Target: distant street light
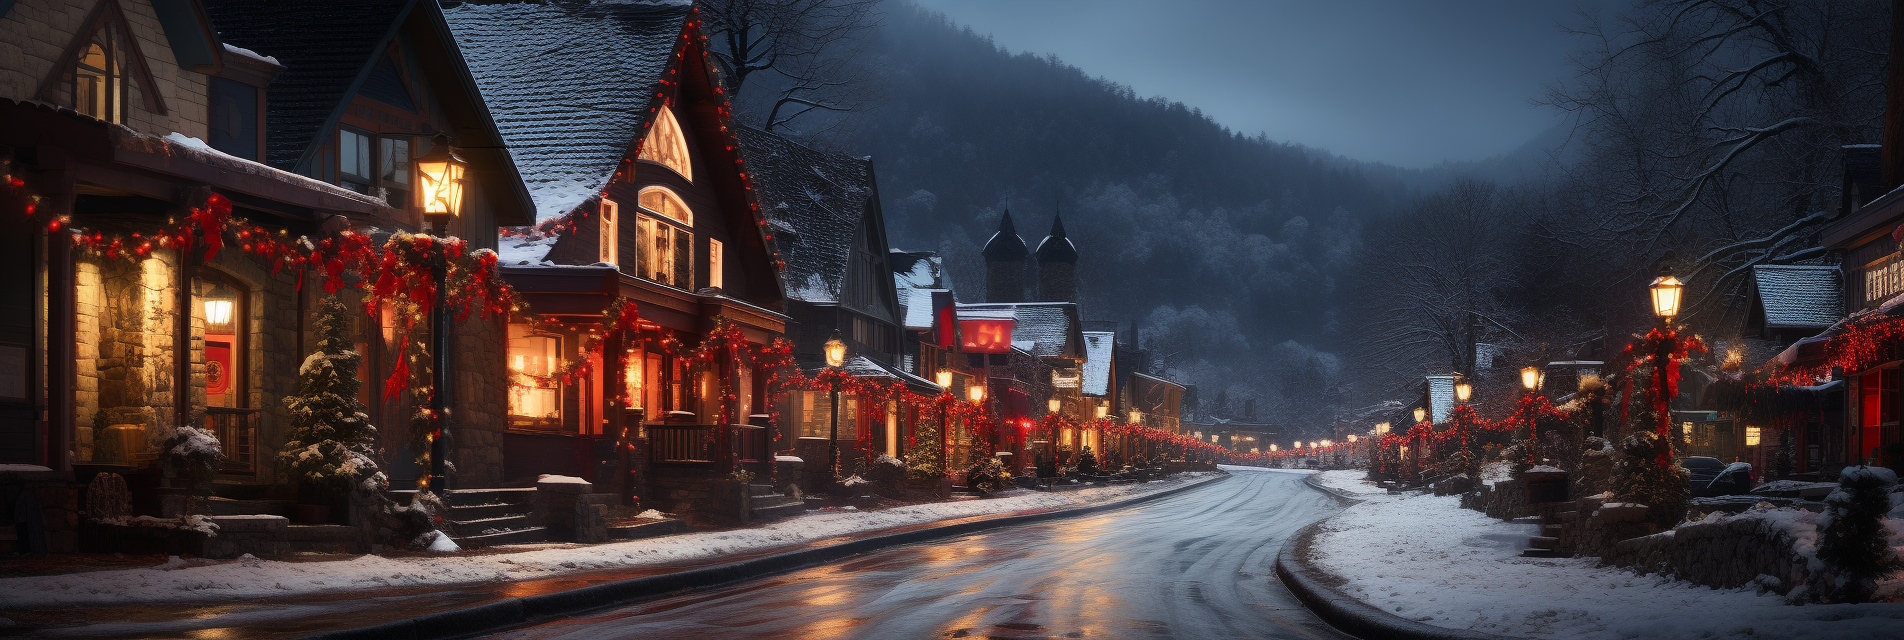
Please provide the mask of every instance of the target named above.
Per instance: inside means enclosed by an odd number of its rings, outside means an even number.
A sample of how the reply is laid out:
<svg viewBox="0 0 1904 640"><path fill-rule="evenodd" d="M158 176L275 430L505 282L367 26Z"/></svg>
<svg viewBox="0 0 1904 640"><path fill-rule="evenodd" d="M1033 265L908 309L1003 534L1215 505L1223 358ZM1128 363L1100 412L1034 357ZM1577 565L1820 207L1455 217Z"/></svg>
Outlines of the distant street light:
<svg viewBox="0 0 1904 640"><path fill-rule="evenodd" d="M1653 309L1656 316L1668 321L1679 313L1684 285L1673 276L1669 275L1662 275L1654 280L1649 286Z"/></svg>

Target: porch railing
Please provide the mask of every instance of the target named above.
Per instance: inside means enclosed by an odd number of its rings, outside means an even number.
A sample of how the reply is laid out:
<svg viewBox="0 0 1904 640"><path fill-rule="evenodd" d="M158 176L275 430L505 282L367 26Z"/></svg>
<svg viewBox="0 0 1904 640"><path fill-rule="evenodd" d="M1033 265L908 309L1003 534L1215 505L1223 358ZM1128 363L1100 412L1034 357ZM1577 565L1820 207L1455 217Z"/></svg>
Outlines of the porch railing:
<svg viewBox="0 0 1904 640"><path fill-rule="evenodd" d="M223 448L226 458L220 471L231 473L252 473L256 471L255 448L256 422L255 417L260 411L256 409L241 409L218 407L206 407L205 425L218 438Z"/></svg>
<svg viewBox="0 0 1904 640"><path fill-rule="evenodd" d="M715 457L718 450L716 441L724 428L731 436L729 462L761 462L771 460L771 448L768 439L768 431L765 427L746 425L647 425L650 442L650 461L660 463L713 463L722 461Z"/></svg>

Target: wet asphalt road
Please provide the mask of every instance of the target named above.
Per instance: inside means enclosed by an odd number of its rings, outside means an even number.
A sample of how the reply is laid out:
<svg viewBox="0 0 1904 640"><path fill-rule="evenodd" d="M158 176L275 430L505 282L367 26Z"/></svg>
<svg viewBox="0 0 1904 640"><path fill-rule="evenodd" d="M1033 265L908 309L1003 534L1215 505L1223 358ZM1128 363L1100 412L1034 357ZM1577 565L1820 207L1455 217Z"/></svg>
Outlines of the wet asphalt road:
<svg viewBox="0 0 1904 640"><path fill-rule="evenodd" d="M499 638L1015 638L1347 638L1307 611L1275 578L1272 562L1285 540L1303 526L1340 509L1330 497L1304 486L1299 474L1240 469L1229 480L1131 508L883 550L838 563L707 591L695 592L526 627L493 636Z"/></svg>

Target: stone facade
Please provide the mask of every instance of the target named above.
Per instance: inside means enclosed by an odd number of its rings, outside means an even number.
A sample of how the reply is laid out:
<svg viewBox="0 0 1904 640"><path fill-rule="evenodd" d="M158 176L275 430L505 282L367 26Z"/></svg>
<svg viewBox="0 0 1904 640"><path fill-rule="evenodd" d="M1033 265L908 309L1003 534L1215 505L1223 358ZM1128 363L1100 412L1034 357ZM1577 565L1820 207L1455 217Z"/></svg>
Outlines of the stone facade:
<svg viewBox="0 0 1904 640"><path fill-rule="evenodd" d="M39 102L38 89L50 74L65 71L52 68L78 36L85 21L102 2L115 2L127 20L131 38L146 57L145 66L149 69L155 89L162 95L166 113L154 113L145 108L142 83L129 73L125 82L126 95L123 101L123 124L141 132L161 136L174 132L204 140L208 135L207 75L179 67L174 61L167 37L149 0L17 0L0 20L0 97ZM50 99L55 105L73 107L72 82L58 82Z"/></svg>
<svg viewBox="0 0 1904 640"><path fill-rule="evenodd" d="M466 321L456 326L452 344L451 373L454 389L453 449L451 458L457 469L452 478L454 488L489 488L501 486L503 479L504 434L507 426L508 380L505 360L506 324L497 318L480 318L473 313Z"/></svg>
<svg viewBox="0 0 1904 640"><path fill-rule="evenodd" d="M1629 567L1638 572L1670 574L1679 579L1715 588L1730 589L1756 584L1782 594L1806 582L1809 576L1808 560L1794 550L1798 541L1774 519L1746 515L1684 525L1670 532L1629 539L1618 543L1603 559L1608 564Z"/></svg>

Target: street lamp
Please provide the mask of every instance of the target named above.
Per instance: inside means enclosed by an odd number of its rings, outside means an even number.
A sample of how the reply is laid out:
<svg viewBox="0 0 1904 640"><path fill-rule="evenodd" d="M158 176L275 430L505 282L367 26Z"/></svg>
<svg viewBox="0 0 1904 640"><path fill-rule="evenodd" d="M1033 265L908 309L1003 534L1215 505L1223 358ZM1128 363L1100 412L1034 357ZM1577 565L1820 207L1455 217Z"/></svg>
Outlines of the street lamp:
<svg viewBox="0 0 1904 640"><path fill-rule="evenodd" d="M1457 401L1461 403L1467 403L1471 397L1472 393L1472 385L1465 381L1455 383L1454 389Z"/></svg>
<svg viewBox="0 0 1904 640"><path fill-rule="evenodd" d="M968 385L968 397L971 402L978 404L984 401L986 394L985 387L981 384Z"/></svg>
<svg viewBox="0 0 1904 640"><path fill-rule="evenodd" d="M1684 285L1673 276L1669 275L1662 275L1654 280L1649 286L1654 314L1664 320L1669 321L1678 314Z"/></svg>
<svg viewBox="0 0 1904 640"><path fill-rule="evenodd" d="M1413 410L1413 415L1415 423L1421 423L1426 421L1427 415L1427 409L1418 407Z"/></svg>
<svg viewBox="0 0 1904 640"><path fill-rule="evenodd" d="M447 265L445 256L431 260L431 273L436 294L430 313L432 352L432 389L430 407L432 419L429 490L439 494L446 489L448 444L446 435L449 425L448 397L452 394L449 388L450 315L448 309ZM433 139L431 151L415 161L418 173L422 211L438 235L447 235L449 222L459 216L467 181L464 177L468 163L454 153L447 135L439 134Z"/></svg>
<svg viewBox="0 0 1904 640"><path fill-rule="evenodd" d="M1052 397L1047 400L1047 405L1048 413L1054 414L1059 413L1062 407L1062 400L1056 397Z"/></svg>
<svg viewBox="0 0 1904 640"><path fill-rule="evenodd" d="M953 380L953 374L951 370L942 368L935 373L935 380L942 390L940 398L941 412L940 431L942 472L949 472L950 466L950 438L949 407L953 399L951 392Z"/></svg>
<svg viewBox="0 0 1904 640"><path fill-rule="evenodd" d="M424 216L434 223L436 234L443 235L448 233L447 223L459 215L462 202L462 194L466 185L464 177L469 163L453 152L448 135L439 134L433 138L431 150L415 160L419 181L419 195Z"/></svg>
<svg viewBox="0 0 1904 640"><path fill-rule="evenodd" d="M935 374L935 382L944 390L949 391L953 381L953 375L950 370L942 369Z"/></svg>
<svg viewBox="0 0 1904 640"><path fill-rule="evenodd" d="M1109 408L1108 404L1097 406L1095 414L1097 419L1104 419L1108 417L1109 412Z"/></svg>
<svg viewBox="0 0 1904 640"><path fill-rule="evenodd" d="M829 451L829 468L832 472L832 477L837 480L839 476L838 425L839 409L839 391L837 377L830 384L831 411L830 416ZM840 370L845 361L846 347L837 329L824 345L824 353L827 366L836 371Z"/></svg>
<svg viewBox="0 0 1904 640"><path fill-rule="evenodd" d="M1385 435L1389 433L1391 429L1391 424L1388 422L1377 423L1375 427L1375 433L1378 435Z"/></svg>
<svg viewBox="0 0 1904 640"><path fill-rule="evenodd" d="M1538 389L1541 379L1541 373L1538 367L1530 366L1521 369L1521 381L1526 390L1531 392Z"/></svg>

